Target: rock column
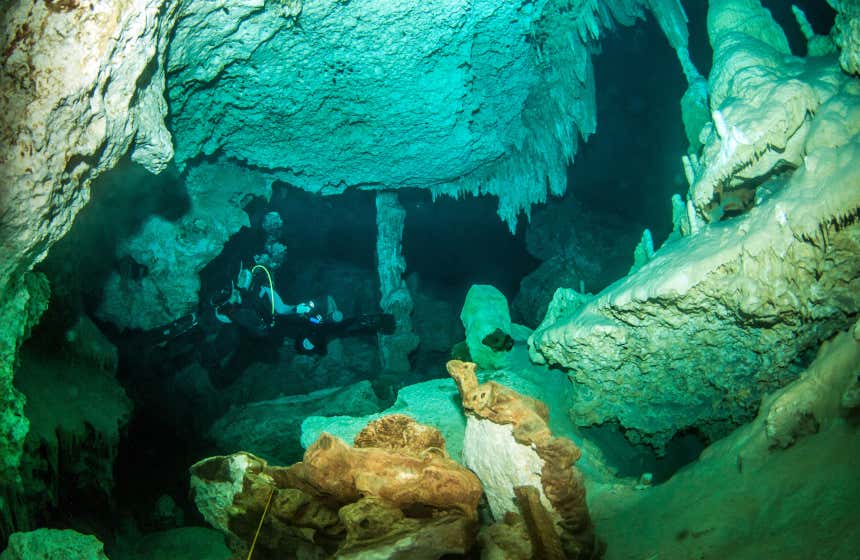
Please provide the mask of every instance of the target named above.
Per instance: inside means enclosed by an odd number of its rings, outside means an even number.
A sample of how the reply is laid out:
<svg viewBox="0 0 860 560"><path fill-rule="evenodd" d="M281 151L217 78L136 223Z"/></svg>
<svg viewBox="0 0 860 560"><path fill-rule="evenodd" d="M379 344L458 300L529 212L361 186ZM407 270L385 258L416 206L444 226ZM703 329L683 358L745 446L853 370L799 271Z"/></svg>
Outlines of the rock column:
<svg viewBox="0 0 860 560"><path fill-rule="evenodd" d="M408 356L417 347L419 339L412 329L411 316L413 309L413 300L403 277L406 267L406 263L402 253L402 238L406 214L397 197L396 193L391 191L380 191L376 198L377 220L377 265L380 283L380 304L383 312L392 314L396 321L395 331L391 334L378 334L381 364L384 372L400 373L409 371L410 367Z"/></svg>

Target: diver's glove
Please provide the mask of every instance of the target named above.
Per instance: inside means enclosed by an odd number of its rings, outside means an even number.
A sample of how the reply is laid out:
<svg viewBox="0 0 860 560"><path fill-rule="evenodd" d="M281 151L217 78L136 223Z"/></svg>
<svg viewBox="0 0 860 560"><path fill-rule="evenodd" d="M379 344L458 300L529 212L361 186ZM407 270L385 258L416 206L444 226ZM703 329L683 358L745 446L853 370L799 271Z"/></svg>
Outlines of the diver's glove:
<svg viewBox="0 0 860 560"><path fill-rule="evenodd" d="M295 312L300 315L306 315L311 312L314 306L313 301L310 302L297 304L295 308Z"/></svg>

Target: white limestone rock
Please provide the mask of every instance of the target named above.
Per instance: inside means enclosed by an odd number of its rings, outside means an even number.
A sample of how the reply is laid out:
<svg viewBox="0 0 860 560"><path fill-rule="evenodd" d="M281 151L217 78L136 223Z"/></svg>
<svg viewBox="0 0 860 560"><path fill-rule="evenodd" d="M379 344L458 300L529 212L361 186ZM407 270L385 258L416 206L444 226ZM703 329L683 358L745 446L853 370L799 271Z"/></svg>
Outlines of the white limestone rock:
<svg viewBox="0 0 860 560"><path fill-rule="evenodd" d="M534 448L517 442L514 438L512 424L501 425L484 418L469 416L466 423L463 453L465 465L474 472L480 479L491 510L496 520L503 520L506 512L519 513L513 489L519 486L532 486L540 492L542 502L548 511L554 511L544 492L541 477L544 460L540 458Z"/></svg>
<svg viewBox="0 0 860 560"><path fill-rule="evenodd" d="M713 437L722 436L738 423L752 417L762 394L785 384L802 370L804 354L840 329L846 328L860 310L860 168L855 164L860 154L860 85L844 76L826 74L833 91L809 123L799 169L759 189L757 205L744 215L709 226L694 235L675 240L660 249L653 260L631 276L607 288L585 307L540 326L532 337L532 358L568 368L575 385L572 415L578 424L589 425L618 420L632 440L649 442L659 450L676 431L692 426Z"/></svg>
<svg viewBox="0 0 860 560"><path fill-rule="evenodd" d="M162 117L148 112L149 106L139 94L141 83L148 84L153 95L159 88L158 80L149 80L149 72L160 67L164 47L159 45L160 25L173 9L162 0L82 0L72 3L50 3L31 0L9 4L3 18L2 32L4 59L0 80L0 183L5 185L2 201L4 214L0 236L8 252L0 262L0 295L7 289L7 282L43 258L51 244L67 232L75 215L89 199L89 185L95 177L114 166L130 147L136 136L155 138L167 134ZM152 162L152 170L159 170L171 154L152 151L150 157L139 156L142 163ZM161 143L161 149L169 149L169 143Z"/></svg>
<svg viewBox="0 0 860 560"><path fill-rule="evenodd" d="M839 82L838 69L819 60L807 61L792 56L784 33L757 1L737 0L720 0L709 5L708 30L714 53L713 67L708 81L709 85L712 125L703 129L701 139L704 147L695 170L689 197L705 220L718 220L729 207L742 206L750 196L749 192L735 195L731 192L739 189L752 190L772 174L786 168L796 168L802 163L804 143L809 130L809 118L827 98L835 92L834 84Z"/></svg>
<svg viewBox="0 0 860 560"><path fill-rule="evenodd" d="M192 472L190 483L192 497L198 510L209 524L223 532L229 534L229 516L235 496L243 492L243 483L245 472L253 460L249 455L242 453L235 453L226 458L228 472L216 473L205 479L199 477Z"/></svg>

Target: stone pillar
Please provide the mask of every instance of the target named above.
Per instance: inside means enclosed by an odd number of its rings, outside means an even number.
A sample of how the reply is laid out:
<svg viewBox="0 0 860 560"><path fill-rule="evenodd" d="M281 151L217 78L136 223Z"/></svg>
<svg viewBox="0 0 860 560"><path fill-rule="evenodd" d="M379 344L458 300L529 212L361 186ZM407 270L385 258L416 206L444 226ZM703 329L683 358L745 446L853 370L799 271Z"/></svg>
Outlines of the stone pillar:
<svg viewBox="0 0 860 560"><path fill-rule="evenodd" d="M406 267L406 262L402 252L402 238L406 214L397 197L396 192L390 191L379 191L376 197L377 221L377 266L380 283L380 304L383 312L392 314L395 318L396 328L393 334L378 334L382 371L400 373L409 371L410 367L408 356L417 347L419 339L412 329L411 315L413 310L413 300L403 277Z"/></svg>

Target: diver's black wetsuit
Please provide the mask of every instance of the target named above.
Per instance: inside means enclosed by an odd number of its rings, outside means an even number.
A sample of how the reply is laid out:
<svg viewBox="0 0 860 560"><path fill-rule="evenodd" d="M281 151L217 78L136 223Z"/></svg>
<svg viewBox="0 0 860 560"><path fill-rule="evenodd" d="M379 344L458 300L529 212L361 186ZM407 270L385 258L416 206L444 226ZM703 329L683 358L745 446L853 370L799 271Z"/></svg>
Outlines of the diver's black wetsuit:
<svg viewBox="0 0 860 560"><path fill-rule="evenodd" d="M281 314L273 313L273 306L269 294L260 295L260 282L253 282L249 290L241 290L241 303L228 303L206 306L198 313L183 317L167 326L147 332L150 347L157 350L159 358L177 362L196 358L209 372L213 385L224 386L230 382L252 361L268 361L276 359L278 349L285 337L294 338L297 353L325 355L330 339L383 332L390 335L396 327L393 315L380 313L362 315L335 321L326 306L327 298L319 298L320 305L315 305L309 314ZM217 318L216 311L231 321L225 323Z"/></svg>

